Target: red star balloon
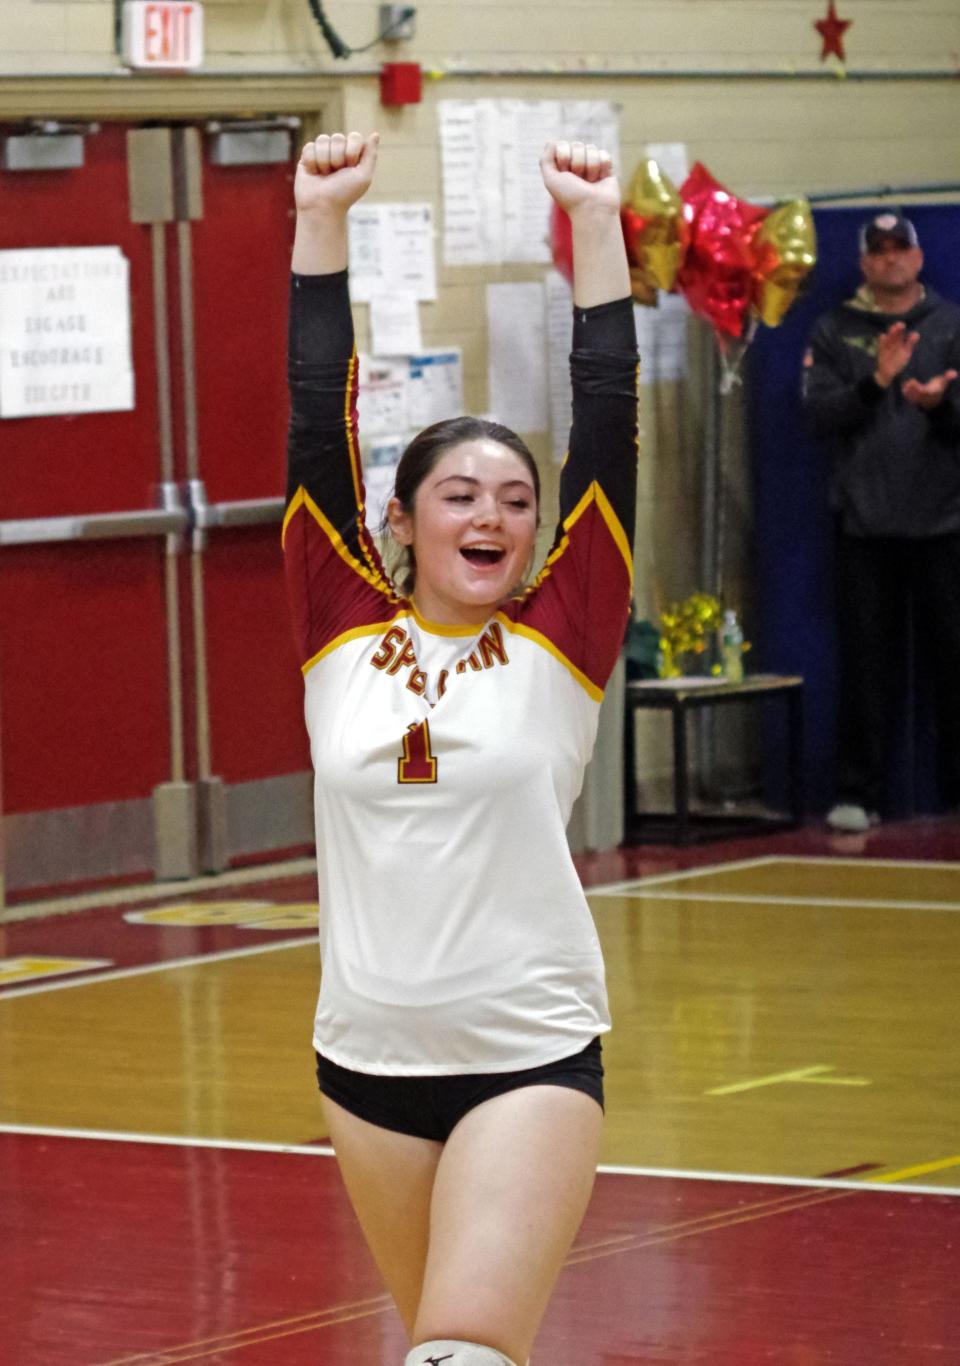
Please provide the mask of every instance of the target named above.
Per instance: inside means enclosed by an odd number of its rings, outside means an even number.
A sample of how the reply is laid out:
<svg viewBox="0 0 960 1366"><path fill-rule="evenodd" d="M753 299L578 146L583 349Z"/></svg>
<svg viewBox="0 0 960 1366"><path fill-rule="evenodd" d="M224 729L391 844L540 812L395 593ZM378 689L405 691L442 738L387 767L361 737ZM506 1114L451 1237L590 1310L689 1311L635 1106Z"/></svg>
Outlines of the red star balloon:
<svg viewBox="0 0 960 1366"><path fill-rule="evenodd" d="M747 328L754 260L753 239L770 210L734 196L699 162L694 165L679 192L684 205L684 217L689 227L689 244L676 279L677 290L684 295L692 311L710 322L719 336L742 338Z"/></svg>
<svg viewBox="0 0 960 1366"><path fill-rule="evenodd" d="M831 54L835 55L842 61L846 60L843 40L843 36L853 21L839 18L836 12L835 0L829 0L827 17L821 20L815 21L814 26L821 35L823 41L821 57L822 62Z"/></svg>

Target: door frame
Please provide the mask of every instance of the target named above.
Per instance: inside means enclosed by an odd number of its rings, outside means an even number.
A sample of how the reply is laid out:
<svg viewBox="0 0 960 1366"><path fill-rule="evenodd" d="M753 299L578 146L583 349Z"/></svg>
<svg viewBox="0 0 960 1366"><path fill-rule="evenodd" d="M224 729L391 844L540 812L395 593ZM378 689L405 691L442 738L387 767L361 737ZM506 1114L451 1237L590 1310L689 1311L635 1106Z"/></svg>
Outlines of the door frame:
<svg viewBox="0 0 960 1366"><path fill-rule="evenodd" d="M0 121L7 122L37 118L66 118L118 122L149 118L197 119L219 115L250 115L252 111L276 112L281 108L301 116L306 137L326 126L340 127L343 114L343 84L325 83L321 72L279 73L275 74L207 73L171 78L131 75L124 71L121 75L0 77Z"/></svg>
<svg viewBox="0 0 960 1366"><path fill-rule="evenodd" d="M319 72L284 74L205 73L169 78L122 73L116 75L0 77L0 124L14 124L35 119L87 120L97 123L127 123L145 119L197 121L214 117L249 117L258 111L295 113L300 119L304 141L316 135L323 127L341 127L343 120L343 83L324 82ZM5 907L4 865L5 817L0 793L0 921ZM301 776L293 775L277 781L290 783Z"/></svg>

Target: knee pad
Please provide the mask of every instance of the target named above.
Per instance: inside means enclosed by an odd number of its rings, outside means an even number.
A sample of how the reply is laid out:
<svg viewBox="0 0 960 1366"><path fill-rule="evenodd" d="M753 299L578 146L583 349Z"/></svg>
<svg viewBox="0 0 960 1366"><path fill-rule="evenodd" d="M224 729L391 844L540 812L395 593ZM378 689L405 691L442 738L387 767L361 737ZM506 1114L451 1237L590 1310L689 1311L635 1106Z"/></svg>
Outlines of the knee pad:
<svg viewBox="0 0 960 1366"><path fill-rule="evenodd" d="M493 1348L470 1342L451 1340L436 1340L417 1345L406 1357L404 1366L517 1366L512 1360Z"/></svg>

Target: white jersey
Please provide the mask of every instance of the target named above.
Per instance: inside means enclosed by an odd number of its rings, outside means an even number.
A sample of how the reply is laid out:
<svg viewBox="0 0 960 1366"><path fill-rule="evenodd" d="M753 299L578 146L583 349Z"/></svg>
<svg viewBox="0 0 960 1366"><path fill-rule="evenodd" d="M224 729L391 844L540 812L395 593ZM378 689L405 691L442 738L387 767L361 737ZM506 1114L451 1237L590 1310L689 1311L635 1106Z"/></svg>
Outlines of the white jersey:
<svg viewBox="0 0 960 1366"><path fill-rule="evenodd" d="M388 583L365 531L352 413L355 360L321 355L307 346L316 312L347 311L345 276L295 277L290 359L294 412L291 434L291 498L283 534L292 604L305 661L306 713L314 766L322 973L314 1046L337 1064L371 1074L412 1075L487 1072L537 1066L575 1052L610 1027L599 940L566 843L565 828L593 747L602 688L622 642L630 591L630 546L608 486L630 505L635 464L635 354L584 351L582 394L574 425L599 421L609 448L591 480L580 478L551 555L532 590L505 604L481 629L427 623ZM582 325L623 322L617 306L587 313Z"/></svg>

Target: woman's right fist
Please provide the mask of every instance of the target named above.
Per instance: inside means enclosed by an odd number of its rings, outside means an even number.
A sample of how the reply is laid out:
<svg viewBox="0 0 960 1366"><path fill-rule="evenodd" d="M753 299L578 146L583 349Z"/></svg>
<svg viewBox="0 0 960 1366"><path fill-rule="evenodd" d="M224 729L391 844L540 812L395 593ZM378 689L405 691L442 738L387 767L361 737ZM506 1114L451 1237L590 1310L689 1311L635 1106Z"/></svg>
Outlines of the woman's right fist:
<svg viewBox="0 0 960 1366"><path fill-rule="evenodd" d="M356 132L321 135L303 147L295 176L295 199L298 210L333 209L344 212L365 194L373 179L379 142L379 133L366 136Z"/></svg>

